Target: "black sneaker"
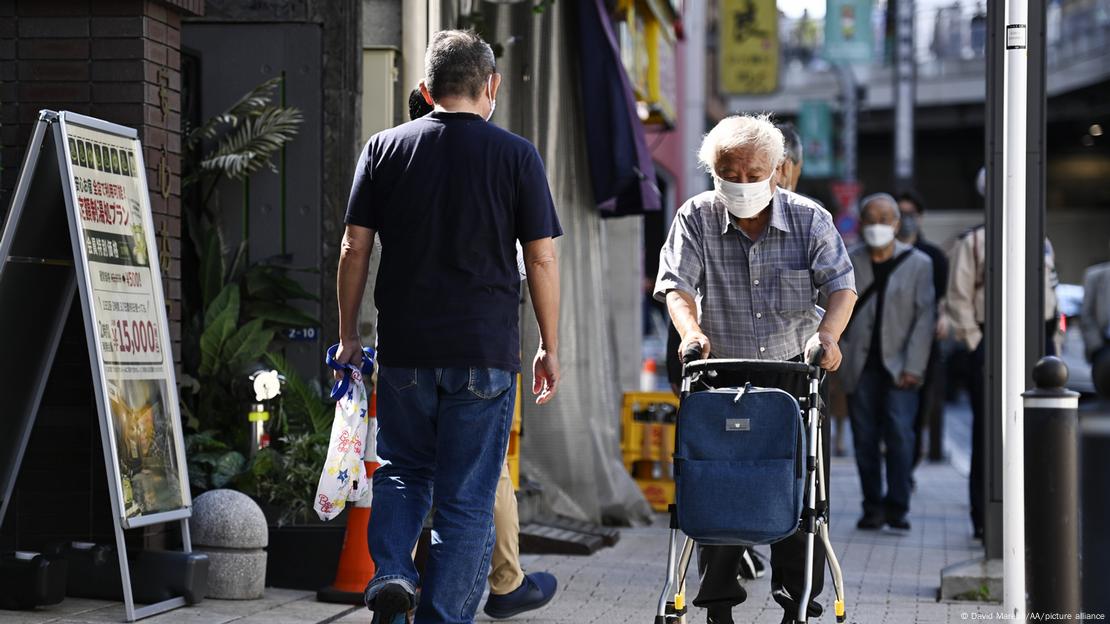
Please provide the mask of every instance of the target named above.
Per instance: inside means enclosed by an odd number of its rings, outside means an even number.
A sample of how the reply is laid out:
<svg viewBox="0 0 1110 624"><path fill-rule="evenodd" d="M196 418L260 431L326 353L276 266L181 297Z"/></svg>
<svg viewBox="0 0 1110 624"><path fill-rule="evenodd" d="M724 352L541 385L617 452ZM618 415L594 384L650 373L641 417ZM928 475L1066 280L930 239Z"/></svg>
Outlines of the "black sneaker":
<svg viewBox="0 0 1110 624"><path fill-rule="evenodd" d="M413 597L399 583L388 583L370 600L366 601L367 607L374 613L371 624L407 624L407 615L413 604Z"/></svg>
<svg viewBox="0 0 1110 624"><path fill-rule="evenodd" d="M882 516L875 514L864 514L857 523L857 529L864 530L880 530L884 525L884 519Z"/></svg>
<svg viewBox="0 0 1110 624"><path fill-rule="evenodd" d="M911 525L905 514L889 517L885 523L892 529L903 531L908 531L911 529Z"/></svg>

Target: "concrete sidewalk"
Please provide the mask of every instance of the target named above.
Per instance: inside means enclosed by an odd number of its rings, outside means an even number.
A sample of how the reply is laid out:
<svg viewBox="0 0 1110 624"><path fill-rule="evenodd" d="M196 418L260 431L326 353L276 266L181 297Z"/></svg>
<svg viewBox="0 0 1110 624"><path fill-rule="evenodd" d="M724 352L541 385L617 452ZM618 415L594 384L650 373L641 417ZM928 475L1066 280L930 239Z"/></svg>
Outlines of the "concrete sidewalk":
<svg viewBox="0 0 1110 624"><path fill-rule="evenodd" d="M1001 607L974 603L937 603L941 568L982 555L972 537L967 512L967 479L949 464L923 464L917 472L917 486L910 518L914 528L907 533L856 531L860 497L858 479L852 458L835 458L832 471L832 536L844 570L849 621L859 624L961 622L978 614L994 614ZM620 544L589 557L555 556L524 556L526 570L551 570L560 580L560 593L548 607L511 622L552 623L589 623L650 622L665 570L667 535L665 517L659 516L655 527L624 530ZM372 615L363 608L317 603L312 592L269 589L263 601L228 601L210 600L143 621L150 624L301 623L369 623ZM68 599L56 607L29 612L0 612L1 624L85 624L122 621L122 605L97 601ZM737 623L778 624L782 610L769 597L769 576L747 584L749 600L734 610ZM693 608L687 622L704 622L705 611ZM831 578L819 601L831 608ZM691 599L696 594L697 580L692 577L688 588ZM835 622L830 609L818 622ZM479 621L491 621L480 614Z"/></svg>
<svg viewBox="0 0 1110 624"><path fill-rule="evenodd" d="M194 606L182 608L139 621L145 624L224 624L232 622L239 624L321 624L333 621L354 611L350 606L315 602L315 592L267 588L265 598L258 600L243 601L223 600L206 600ZM123 604L94 600L68 598L58 605L31 611L0 611L0 624L100 624L125 621ZM360 606L357 611L370 613ZM368 614L364 621L371 620Z"/></svg>
<svg viewBox="0 0 1110 624"><path fill-rule="evenodd" d="M857 531L855 525L859 511L860 489L853 459L836 458L832 470L833 541L844 570L849 621L860 624L962 622L974 613L993 613L1001 607L974 603L943 604L936 601L942 567L982 555L973 539L967 513L967 480L948 464L922 464L917 473L917 491L913 497L912 530L907 533ZM536 623L650 623L665 571L667 538L665 518L660 517L655 527L624 530L619 544L589 557L551 556L525 556L524 563L527 570L551 570L560 580L560 594L547 608L510 621ZM769 575L747 585L749 600L733 612L737 623L778 624L783 611L771 600ZM820 601L830 609L817 622L836 622L831 612L832 583L828 578ZM361 611L337 620L344 623L370 622L369 612ZM705 611L693 608L686 621L704 623ZM691 599L696 593L697 581L692 577L688 588ZM493 622L479 613L478 621ZM765 546L758 550L770 554Z"/></svg>

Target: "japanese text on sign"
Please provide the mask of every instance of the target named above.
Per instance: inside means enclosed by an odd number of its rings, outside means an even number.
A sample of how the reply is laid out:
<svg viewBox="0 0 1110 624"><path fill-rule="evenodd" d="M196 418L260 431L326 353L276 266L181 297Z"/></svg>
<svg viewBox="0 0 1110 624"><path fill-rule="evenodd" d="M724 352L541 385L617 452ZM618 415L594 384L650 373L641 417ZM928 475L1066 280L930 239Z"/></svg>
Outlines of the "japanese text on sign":
<svg viewBox="0 0 1110 624"><path fill-rule="evenodd" d="M721 0L719 28L719 75L721 91L730 94L762 94L774 92L778 88L779 56L778 16L775 0Z"/></svg>

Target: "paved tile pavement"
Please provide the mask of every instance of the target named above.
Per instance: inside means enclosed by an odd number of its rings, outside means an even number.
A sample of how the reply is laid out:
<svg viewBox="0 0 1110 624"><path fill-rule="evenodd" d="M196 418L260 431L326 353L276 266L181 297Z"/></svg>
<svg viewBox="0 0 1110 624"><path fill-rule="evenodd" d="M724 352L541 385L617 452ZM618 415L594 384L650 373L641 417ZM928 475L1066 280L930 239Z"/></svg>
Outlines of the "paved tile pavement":
<svg viewBox="0 0 1110 624"><path fill-rule="evenodd" d="M945 604L936 601L942 567L979 556L981 551L972 540L966 508L966 479L948 464L922 464L917 473L918 488L913 500L912 530L905 534L890 532L863 532L855 530L860 496L854 462L848 458L836 458L832 469L832 537L844 569L849 621L860 624L960 622L974 614L995 613L997 606L971 603ZM552 571L560 580L560 595L546 608L511 621L538 624L651 622L665 569L666 535L662 516L654 527L623 530L620 544L589 557L555 556L524 556L525 569ZM734 610L737 623L778 624L782 611L769 597L769 576L748 584L749 600ZM370 622L369 612L357 611L337 621L345 623ZM692 609L688 622L704 622L704 610ZM830 606L831 580L827 580L823 603ZM835 622L830 611L816 622ZM689 596L696 594L696 579L690 579ZM480 614L479 622L493 622Z"/></svg>
<svg viewBox="0 0 1110 624"><path fill-rule="evenodd" d="M178 609L142 620L143 624L224 624L232 622L239 624L298 624L323 622L351 611L349 606L315 602L315 592L267 588L265 597L260 600L206 600L197 605ZM99 624L124 621L124 607L119 603L73 598L68 598L58 605L31 611L0 611L0 624Z"/></svg>
<svg viewBox="0 0 1110 624"><path fill-rule="evenodd" d="M833 541L844 568L849 621L858 624L902 623L933 624L956 622L996 613L998 606L972 603L938 603L936 599L942 567L979 556L982 552L971 538L966 508L966 478L949 464L925 464L919 467L911 517L913 528L908 533L862 532L855 529L860 495L854 464L850 458L835 458L832 471ZM651 622L665 567L666 543L665 517L659 517L655 526L624 530L619 544L589 557L527 555L523 558L526 569L552 571L560 579L560 595L546 608L510 621L539 624ZM311 592L269 589L264 601L210 601L145 620L151 624L200 624L251 623L280 624L337 622L369 624L369 611L315 602ZM118 604L69 598L57 607L29 612L0 612L0 624L93 624L122 620L122 607ZM769 576L748 584L749 600L734 610L737 623L778 624L782 611L769 597ZM827 580L821 602L831 606L831 580ZM687 621L704 622L704 611L693 609ZM696 595L696 579L691 579L688 594ZM830 611L817 622L834 622ZM492 621L480 615L479 622Z"/></svg>

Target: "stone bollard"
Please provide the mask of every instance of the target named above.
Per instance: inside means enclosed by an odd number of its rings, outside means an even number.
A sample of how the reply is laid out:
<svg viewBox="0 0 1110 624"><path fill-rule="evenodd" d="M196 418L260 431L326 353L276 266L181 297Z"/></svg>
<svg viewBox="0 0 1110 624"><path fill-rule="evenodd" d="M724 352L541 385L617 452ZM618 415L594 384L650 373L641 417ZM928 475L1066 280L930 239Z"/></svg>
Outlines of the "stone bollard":
<svg viewBox="0 0 1110 624"><path fill-rule="evenodd" d="M258 599L264 596L267 554L264 549L268 543L268 530L266 518L258 505L248 495L227 488L206 492L194 500L190 528L194 550L207 554L210 560L207 597L221 599Z"/></svg>

